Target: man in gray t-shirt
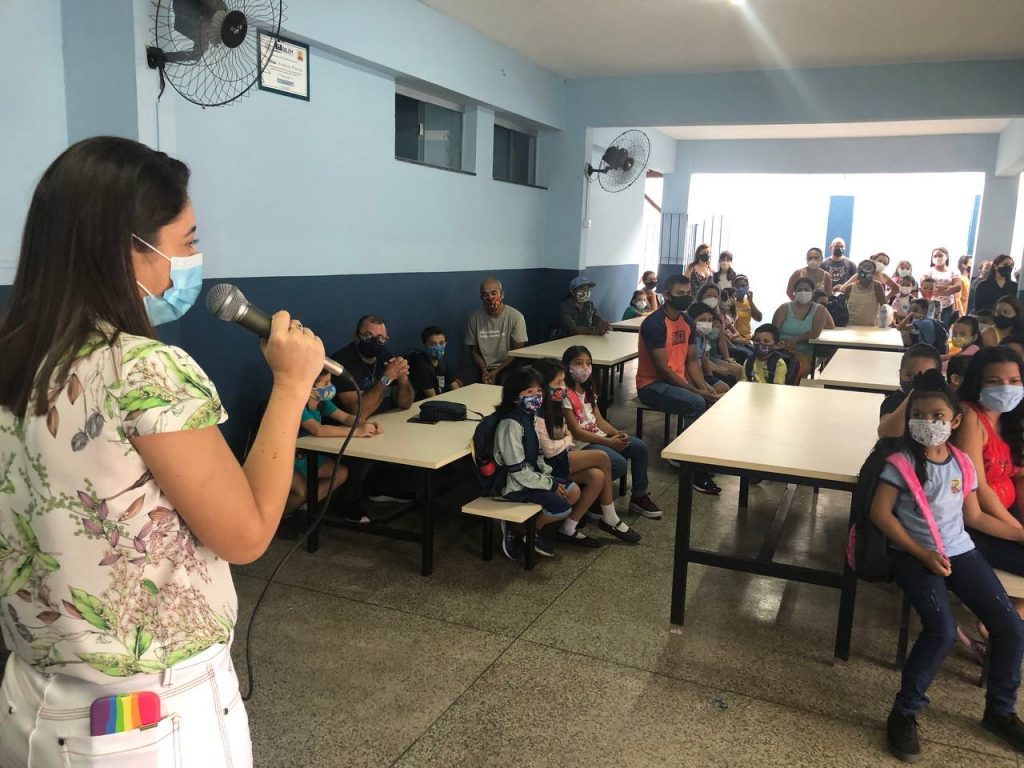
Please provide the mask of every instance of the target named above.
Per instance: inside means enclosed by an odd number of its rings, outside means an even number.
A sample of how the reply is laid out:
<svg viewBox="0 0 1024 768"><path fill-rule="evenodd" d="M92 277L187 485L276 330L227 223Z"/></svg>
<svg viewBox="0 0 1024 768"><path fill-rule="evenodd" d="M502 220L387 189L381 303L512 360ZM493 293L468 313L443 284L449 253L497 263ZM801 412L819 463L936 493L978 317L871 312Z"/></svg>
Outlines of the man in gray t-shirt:
<svg viewBox="0 0 1024 768"><path fill-rule="evenodd" d="M483 308L471 313L467 326L465 344L471 347L473 366L466 366L458 377L465 384L479 382L490 384L498 383L504 371L515 362L515 358L509 356L510 350L524 347L528 340L525 318L522 313L504 303L504 291L500 281L492 277L481 282L480 295Z"/></svg>

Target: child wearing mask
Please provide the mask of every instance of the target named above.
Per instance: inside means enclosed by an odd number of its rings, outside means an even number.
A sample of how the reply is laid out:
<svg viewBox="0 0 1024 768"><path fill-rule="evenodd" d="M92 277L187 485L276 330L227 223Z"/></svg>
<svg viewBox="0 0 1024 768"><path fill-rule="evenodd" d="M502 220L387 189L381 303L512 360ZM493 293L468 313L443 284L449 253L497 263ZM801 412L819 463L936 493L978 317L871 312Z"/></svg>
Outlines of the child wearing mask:
<svg viewBox="0 0 1024 768"><path fill-rule="evenodd" d="M928 316L929 303L925 298L912 300L910 308L910 313L898 327L903 336L904 344L910 346L919 343L924 343L933 346L939 354L945 354L947 350L947 334L945 328L938 320Z"/></svg>
<svg viewBox="0 0 1024 768"><path fill-rule="evenodd" d="M935 348L927 344L920 343L910 346L902 356L898 372L900 389L887 395L880 406L880 419L877 431L879 438L897 438L903 436L906 416L907 395L912 391L914 378L925 371L941 369L941 359Z"/></svg>
<svg viewBox="0 0 1024 768"><path fill-rule="evenodd" d="M646 292L643 290L638 290L633 293L630 304L625 310L622 316L621 320L627 320L647 314L651 311L649 308Z"/></svg>
<svg viewBox="0 0 1024 768"><path fill-rule="evenodd" d="M714 328L714 321L717 315L713 308L703 302L699 302L690 306L688 313L694 322L694 328L696 332L693 338L693 342L696 348L696 356L700 362L705 381L719 394L724 394L730 387L729 383L720 376L724 375L729 376L729 369L723 364L715 364L710 355L712 347L717 346L717 339L712 339ZM705 286L705 289L711 288L717 291L717 286Z"/></svg>
<svg viewBox="0 0 1024 768"><path fill-rule="evenodd" d="M571 479L555 475L552 468L544 460L536 430L535 419L543 404L541 375L531 367L513 369L506 377L502 389L502 399L497 409L500 419L495 432L493 452L495 463L508 472L501 496L511 501L538 504L543 508L536 517L535 552L548 558L554 555L552 546L543 533L543 528L553 523L559 523L569 517L583 492ZM511 560L517 559L522 552L524 535L521 526L501 521L503 553Z"/></svg>
<svg viewBox="0 0 1024 768"><path fill-rule="evenodd" d="M751 320L761 322L763 315L754 303L752 291L749 286L749 279L743 274L736 276L733 282L733 287L736 293L735 303L733 309L737 334L742 341L749 342L751 338Z"/></svg>
<svg viewBox="0 0 1024 768"><path fill-rule="evenodd" d="M564 520L555 537L560 541L593 548L601 546L599 541L582 533L578 528L584 514L596 501L602 509L610 505L614 508L613 474L611 460L608 454L598 451L573 450L575 441L567 426L564 406L567 394L566 371L562 363L554 359L537 360L535 366L544 381L544 404L536 420L536 428L544 458L558 476L568 477L583 487L583 491L570 516ZM641 535L629 529L625 539L631 543L638 543Z"/></svg>
<svg viewBox="0 0 1024 768"><path fill-rule="evenodd" d="M969 456L948 443L952 431L959 427L962 417L959 403L938 372L929 371L915 378L907 406L906 427L880 475L871 504L870 518L887 538L895 580L920 617L922 629L902 669L901 686L887 720L887 748L897 758L912 763L921 755L916 720L928 703L927 691L956 637L956 623L949 596L950 589L989 629L989 672L982 726L1018 750L1024 750L1024 724L1014 714L1024 646L1024 627L996 575L964 527L985 525L977 494L978 471Z"/></svg>
<svg viewBox="0 0 1024 768"><path fill-rule="evenodd" d="M657 519L662 517L662 512L650 497L647 469L649 459L647 446L643 441L617 429L605 419L600 409L592 377L592 357L586 347L574 346L567 349L561 361L565 369L566 395L562 404L566 425L574 438L588 448L606 454L611 462L612 480L617 480L625 474L628 462L631 469L632 488L629 510L648 518ZM635 543L640 537L620 520L612 503L605 504L602 498L599 526L602 530L628 543Z"/></svg>
<svg viewBox="0 0 1024 768"><path fill-rule="evenodd" d="M936 282L934 278L927 276L921 279L919 292L920 298L926 301L927 305L926 316L935 320L939 320L941 316L941 305L936 292Z"/></svg>
<svg viewBox="0 0 1024 768"><path fill-rule="evenodd" d="M779 328L773 324L769 323L758 327L753 336L755 355L753 359L747 362L745 368L746 380L750 382L777 384L786 384L787 368L786 362L776 349L781 339L781 334Z"/></svg>
<svg viewBox="0 0 1024 768"><path fill-rule="evenodd" d="M421 333L422 349L414 351L407 356L409 367L409 379L415 391L415 400L431 397L463 386L458 378L450 378L449 363L446 353L446 336L444 330L438 326L427 326Z"/></svg>
<svg viewBox="0 0 1024 768"><path fill-rule="evenodd" d="M910 311L910 303L915 297L916 290L913 277L908 275L899 276L897 290L890 293L890 304L893 308L897 324L905 320Z"/></svg>
<svg viewBox="0 0 1024 768"><path fill-rule="evenodd" d="M969 357L980 349L980 331L977 319L969 315L965 315L954 322L951 330L949 355L943 358L947 360L955 356Z"/></svg>
<svg viewBox="0 0 1024 768"><path fill-rule="evenodd" d="M652 312L661 307L664 302L664 296L657 290L658 282L656 273L652 271L646 271L642 277L642 286L641 291L644 293L647 303L648 310Z"/></svg>
<svg viewBox="0 0 1024 768"><path fill-rule="evenodd" d="M380 434L382 430L377 422L364 422L355 427L356 417L341 410L332 402L336 394L336 388L331 382L331 374L324 369L313 384L310 396L303 409L298 437L347 437L351 431L354 437L362 438ZM343 464L334 471L336 461L322 454L317 454L318 500L323 500L331 491L344 483L348 476L348 470ZM292 513L306 501L307 457L296 457L292 483L286 505L285 514ZM358 521L365 523L371 522L368 517L364 516ZM335 481L333 486L328 486L333 472ZM337 425L324 424L325 420L335 421Z"/></svg>

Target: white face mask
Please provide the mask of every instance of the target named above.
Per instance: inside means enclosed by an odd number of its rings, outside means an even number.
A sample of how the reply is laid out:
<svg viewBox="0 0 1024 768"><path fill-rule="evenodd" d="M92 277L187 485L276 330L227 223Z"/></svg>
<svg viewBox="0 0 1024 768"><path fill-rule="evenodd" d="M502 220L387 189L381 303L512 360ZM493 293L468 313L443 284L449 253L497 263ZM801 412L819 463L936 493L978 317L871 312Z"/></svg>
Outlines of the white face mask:
<svg viewBox="0 0 1024 768"><path fill-rule="evenodd" d="M696 330L700 333L704 335L709 335L713 328L713 323L709 321L697 321L695 324Z"/></svg>
<svg viewBox="0 0 1024 768"><path fill-rule="evenodd" d="M911 418L908 423L910 436L918 443L927 447L933 447L946 443L951 435L951 423L939 420L915 419Z"/></svg>
<svg viewBox="0 0 1024 768"><path fill-rule="evenodd" d="M647 308L647 304L646 300L639 300L634 302L634 306L638 311L642 311Z"/></svg>
<svg viewBox="0 0 1024 768"><path fill-rule="evenodd" d="M704 298L703 303L711 309L715 309L719 303L719 299L715 298Z"/></svg>
<svg viewBox="0 0 1024 768"><path fill-rule="evenodd" d="M798 304L805 305L811 302L813 297L813 291L796 291L794 295L795 295L795 299Z"/></svg>
<svg viewBox="0 0 1024 768"><path fill-rule="evenodd" d="M912 286L900 286L899 290L901 295L908 295L912 292L913 288Z"/></svg>

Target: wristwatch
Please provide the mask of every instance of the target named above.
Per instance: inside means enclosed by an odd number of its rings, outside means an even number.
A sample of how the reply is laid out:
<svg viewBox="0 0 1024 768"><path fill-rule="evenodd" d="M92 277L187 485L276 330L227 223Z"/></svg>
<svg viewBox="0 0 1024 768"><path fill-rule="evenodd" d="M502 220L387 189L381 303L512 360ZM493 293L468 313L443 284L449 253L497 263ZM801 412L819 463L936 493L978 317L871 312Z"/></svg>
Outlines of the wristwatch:
<svg viewBox="0 0 1024 768"><path fill-rule="evenodd" d="M382 385L387 388L392 384L393 380L387 375L383 375L379 380Z"/></svg>

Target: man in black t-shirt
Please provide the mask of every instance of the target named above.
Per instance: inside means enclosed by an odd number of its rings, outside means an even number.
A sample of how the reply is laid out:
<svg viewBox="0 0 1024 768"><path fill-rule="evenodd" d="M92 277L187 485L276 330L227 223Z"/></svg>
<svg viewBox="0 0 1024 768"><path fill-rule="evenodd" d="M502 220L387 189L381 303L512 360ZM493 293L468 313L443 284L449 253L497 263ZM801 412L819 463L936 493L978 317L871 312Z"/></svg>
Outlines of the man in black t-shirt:
<svg viewBox="0 0 1024 768"><path fill-rule="evenodd" d="M461 387L463 383L457 378L452 379L449 374L449 363L446 353L446 336L444 330L438 326L429 326L420 333L423 348L411 352L407 357L409 364L409 378L415 393L415 399L419 400Z"/></svg>
<svg viewBox="0 0 1024 768"><path fill-rule="evenodd" d="M830 245L831 257L822 264L822 268L828 271L832 282L833 292L837 292L857 271L857 265L850 259L845 256L846 244L842 237L835 237Z"/></svg>
<svg viewBox="0 0 1024 768"><path fill-rule="evenodd" d="M355 386L345 378L337 377L333 380L338 392L335 401L336 405L349 413L356 413L358 403L355 387L363 394L362 418L368 418L374 414L394 409L407 409L411 407L414 393L409 378L409 365L403 357L393 355L385 346L388 339L385 320L377 315L364 315L358 322L353 342L334 353L331 357L342 365L355 381Z"/></svg>

